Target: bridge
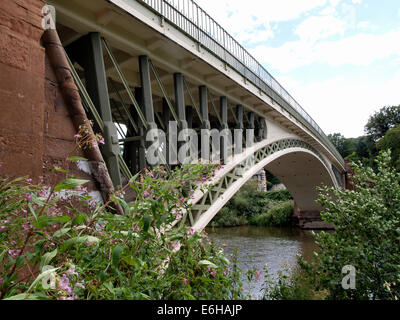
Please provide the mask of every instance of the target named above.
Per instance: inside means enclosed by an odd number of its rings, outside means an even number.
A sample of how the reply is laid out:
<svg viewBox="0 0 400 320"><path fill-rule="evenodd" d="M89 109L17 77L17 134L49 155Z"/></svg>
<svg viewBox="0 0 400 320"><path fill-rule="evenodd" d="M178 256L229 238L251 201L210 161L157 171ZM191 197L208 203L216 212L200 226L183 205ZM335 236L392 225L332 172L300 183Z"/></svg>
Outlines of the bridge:
<svg viewBox="0 0 400 320"><path fill-rule="evenodd" d="M169 123L174 120L179 129L191 129L198 133L202 129L216 129L231 132L234 137L240 136L240 142L234 142L235 150L219 169L211 182L216 187L208 191L197 190L191 199L192 209L184 215L181 223L190 223L195 230L201 231L245 182L264 169L278 177L290 192L296 204L294 212L303 228L321 228L319 216L320 208L315 202L317 195L315 187L323 184L343 189L345 176L344 160L313 119L261 64L256 61L245 49L199 6L192 0L95 0L78 1L52 0L47 3L55 8L55 26L87 116L105 139L105 146L101 149L113 186L120 186L147 165L146 150L150 145L145 139L150 130L157 128L171 135ZM169 159L169 141L160 148L164 161ZM220 148L226 147L228 139L221 139ZM249 130L254 133L254 144L251 136L244 134ZM226 151L216 152L222 156Z"/></svg>

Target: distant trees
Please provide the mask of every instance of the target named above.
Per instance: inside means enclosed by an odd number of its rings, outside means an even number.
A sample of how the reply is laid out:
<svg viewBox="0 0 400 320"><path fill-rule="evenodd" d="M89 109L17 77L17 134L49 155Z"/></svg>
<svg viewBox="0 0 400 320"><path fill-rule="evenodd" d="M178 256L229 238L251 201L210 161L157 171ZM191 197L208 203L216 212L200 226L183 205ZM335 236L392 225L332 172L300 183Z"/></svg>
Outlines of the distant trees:
<svg viewBox="0 0 400 320"><path fill-rule="evenodd" d="M381 108L380 110L376 112L369 118L368 122L365 127L365 131L367 135L371 137L373 141L377 141L385 135L387 131L395 127L400 124L400 105L398 106L389 106Z"/></svg>
<svg viewBox="0 0 400 320"><path fill-rule="evenodd" d="M396 169L400 171L400 125L398 125L398 126L394 128L387 131L384 137L377 142L377 147L380 151L381 150L391 149L392 153L392 164Z"/></svg>
<svg viewBox="0 0 400 320"><path fill-rule="evenodd" d="M366 135L355 138L346 138L340 133L329 134L328 137L333 144L345 160L360 161L364 164L375 168L374 158L375 159L379 150L392 149L392 164L398 169L400 169L400 145L400 129L396 129L400 124L400 105L398 106L385 106L371 116L365 126Z"/></svg>

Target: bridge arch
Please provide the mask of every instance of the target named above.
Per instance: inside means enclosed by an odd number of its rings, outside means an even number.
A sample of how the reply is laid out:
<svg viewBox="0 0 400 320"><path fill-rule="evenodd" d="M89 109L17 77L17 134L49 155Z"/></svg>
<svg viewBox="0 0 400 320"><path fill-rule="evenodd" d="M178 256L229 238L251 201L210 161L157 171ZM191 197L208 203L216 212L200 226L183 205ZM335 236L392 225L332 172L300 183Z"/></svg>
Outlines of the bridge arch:
<svg viewBox="0 0 400 320"><path fill-rule="evenodd" d="M217 177L213 182L214 188L201 194L194 195L192 210L187 212L187 216L194 230L199 231L203 230L212 219L229 200L239 191L241 187L259 171L264 168L268 170L279 178L285 185L300 209L306 211L315 212L319 212L320 208L315 202L318 196L315 186L323 184L330 186L338 187L338 183L330 166L326 163L324 159L314 148L304 141L293 139L284 139L268 144L260 143L252 149L249 156L249 150L235 160L231 161L222 172L217 172Z"/></svg>

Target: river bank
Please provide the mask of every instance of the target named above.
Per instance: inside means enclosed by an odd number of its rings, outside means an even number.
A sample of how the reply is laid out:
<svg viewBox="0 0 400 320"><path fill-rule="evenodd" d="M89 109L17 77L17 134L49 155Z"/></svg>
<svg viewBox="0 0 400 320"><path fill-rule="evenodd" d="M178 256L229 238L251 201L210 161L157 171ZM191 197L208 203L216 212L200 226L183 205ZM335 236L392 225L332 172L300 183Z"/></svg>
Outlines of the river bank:
<svg viewBox="0 0 400 320"><path fill-rule="evenodd" d="M213 227L231 227L247 225L264 226L276 226L287 227L292 225L292 220L294 203L290 194L287 190L265 191L258 190L258 182L255 180L250 180L233 196L213 219L209 225Z"/></svg>

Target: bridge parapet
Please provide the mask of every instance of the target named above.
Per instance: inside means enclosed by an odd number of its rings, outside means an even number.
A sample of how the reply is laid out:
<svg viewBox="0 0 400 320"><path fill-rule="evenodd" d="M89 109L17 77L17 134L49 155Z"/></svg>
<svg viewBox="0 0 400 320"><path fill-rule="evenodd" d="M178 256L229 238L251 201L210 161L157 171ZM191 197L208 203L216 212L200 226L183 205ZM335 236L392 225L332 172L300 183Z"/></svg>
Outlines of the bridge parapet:
<svg viewBox="0 0 400 320"><path fill-rule="evenodd" d="M242 46L204 10L192 0L138 0L159 14L162 20L166 19L177 28L192 38L209 51L238 72L246 79L251 82L274 100L284 107L285 110L313 132L344 167L344 161L341 156L322 130L312 118L301 106L273 76ZM117 4L122 0L111 0L113 3Z"/></svg>

